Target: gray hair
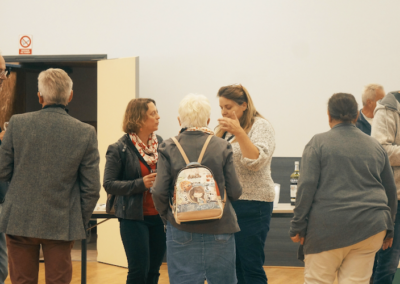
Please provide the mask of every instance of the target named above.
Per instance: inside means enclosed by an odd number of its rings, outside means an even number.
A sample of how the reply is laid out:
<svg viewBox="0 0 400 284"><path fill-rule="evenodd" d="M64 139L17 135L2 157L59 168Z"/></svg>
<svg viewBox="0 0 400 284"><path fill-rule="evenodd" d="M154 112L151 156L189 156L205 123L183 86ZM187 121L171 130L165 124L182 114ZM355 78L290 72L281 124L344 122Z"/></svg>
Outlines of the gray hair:
<svg viewBox="0 0 400 284"><path fill-rule="evenodd" d="M371 100L371 101L375 100L376 95L376 91L379 89L383 90L383 86L382 86L378 84L370 84L366 86L365 85L364 90L362 96L362 102L364 106L367 104L367 100Z"/></svg>
<svg viewBox="0 0 400 284"><path fill-rule="evenodd" d="M56 69L50 68L40 73L38 79L38 87L40 94L43 98L46 103L51 103L67 105L72 90L73 84L72 80L64 70L60 69Z"/></svg>
<svg viewBox="0 0 400 284"><path fill-rule="evenodd" d="M211 107L208 99L203 95L188 94L180 103L178 111L182 129L183 128L198 127L207 127L207 122L210 117L211 111Z"/></svg>

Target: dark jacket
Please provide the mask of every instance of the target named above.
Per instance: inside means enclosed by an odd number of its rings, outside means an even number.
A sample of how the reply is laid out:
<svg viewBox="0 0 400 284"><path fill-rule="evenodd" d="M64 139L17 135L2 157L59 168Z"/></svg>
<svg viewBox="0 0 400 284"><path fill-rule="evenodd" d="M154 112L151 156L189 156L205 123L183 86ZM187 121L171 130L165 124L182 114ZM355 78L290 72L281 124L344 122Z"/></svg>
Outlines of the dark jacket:
<svg viewBox="0 0 400 284"><path fill-rule="evenodd" d="M85 228L88 224L99 197L99 192L101 187L99 169L99 156L96 133L93 127L70 116L61 108L47 108L39 111L15 115L11 118L0 148L0 181L10 181L9 189L0 216L0 232L12 235L53 240L60 240L69 241L87 238Z"/></svg>
<svg viewBox="0 0 400 284"><path fill-rule="evenodd" d="M137 220L143 220L143 193L148 190L144 184L141 172L140 162L138 157L139 153L127 133L115 143L109 146L106 155L106 161L103 186L107 193L110 194L116 195L115 204L115 215L119 218ZM124 166L120 155L120 151L125 151L125 164ZM161 143L163 141L161 137L157 135L158 142Z"/></svg>
<svg viewBox="0 0 400 284"><path fill-rule="evenodd" d="M236 174L235 168L233 162L233 153L231 144L223 139L217 137L213 137L210 142L203 158L202 164L211 170L220 189L226 188L227 199L222 218L217 220L198 221L182 223L179 226L175 221L169 203L169 198L173 192L175 179L179 172L186 164L181 154L172 139L168 139L159 146L159 157L156 184L152 191L154 203L163 220L168 220L172 225L180 230L195 233L215 234L232 233L240 231L237 221L237 217L230 201L236 201L242 194L242 188ZM199 131L185 131L177 137L190 162L197 161L206 139L209 135ZM224 199L224 191L221 189L221 198Z"/></svg>
<svg viewBox="0 0 400 284"><path fill-rule="evenodd" d="M358 128L366 134L370 136L371 136L371 126L369 122L367 121L362 113L362 108L359 113L359 115L356 123L356 127Z"/></svg>

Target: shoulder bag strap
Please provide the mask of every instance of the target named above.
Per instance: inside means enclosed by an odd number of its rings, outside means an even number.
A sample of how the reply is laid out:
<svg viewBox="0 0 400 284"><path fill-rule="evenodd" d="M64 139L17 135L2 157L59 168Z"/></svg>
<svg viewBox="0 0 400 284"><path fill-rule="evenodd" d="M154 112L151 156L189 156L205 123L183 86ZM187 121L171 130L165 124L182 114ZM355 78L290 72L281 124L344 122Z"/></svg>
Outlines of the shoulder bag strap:
<svg viewBox="0 0 400 284"><path fill-rule="evenodd" d="M175 143L179 150L183 158L186 163L187 164L191 163L190 162L185 153L182 147L178 141L175 137L172 137L172 139Z"/></svg>
<svg viewBox="0 0 400 284"><path fill-rule="evenodd" d="M209 135L209 136L205 142L205 143L200 154L198 161L199 164L201 164L203 158L206 150L210 141L212 137L212 135Z"/></svg>

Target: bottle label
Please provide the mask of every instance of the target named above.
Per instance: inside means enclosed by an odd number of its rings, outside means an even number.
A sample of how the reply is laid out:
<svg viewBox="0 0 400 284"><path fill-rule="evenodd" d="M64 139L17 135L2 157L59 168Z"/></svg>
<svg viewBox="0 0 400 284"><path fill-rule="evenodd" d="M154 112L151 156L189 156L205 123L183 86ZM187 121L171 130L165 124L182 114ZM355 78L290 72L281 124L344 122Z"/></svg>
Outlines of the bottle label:
<svg viewBox="0 0 400 284"><path fill-rule="evenodd" d="M297 185L291 185L290 188L290 196L291 198L295 198L297 193Z"/></svg>

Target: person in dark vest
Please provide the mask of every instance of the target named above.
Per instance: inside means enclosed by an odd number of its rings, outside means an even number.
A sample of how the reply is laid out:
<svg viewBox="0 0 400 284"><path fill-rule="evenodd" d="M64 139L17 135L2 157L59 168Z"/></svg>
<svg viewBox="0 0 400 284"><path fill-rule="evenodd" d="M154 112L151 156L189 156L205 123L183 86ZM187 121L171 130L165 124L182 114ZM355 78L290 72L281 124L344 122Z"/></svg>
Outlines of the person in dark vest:
<svg viewBox="0 0 400 284"><path fill-rule="evenodd" d="M370 84L364 87L364 91L362 97L363 108L360 110L358 118L355 126L368 135L371 135L371 127L374 116L374 112L376 105L378 101L384 98L385 94L384 90L382 86L377 84Z"/></svg>

